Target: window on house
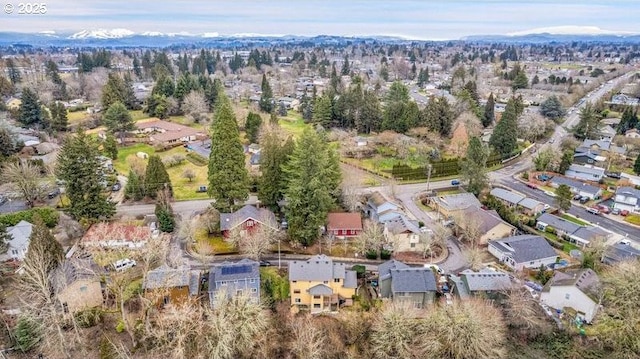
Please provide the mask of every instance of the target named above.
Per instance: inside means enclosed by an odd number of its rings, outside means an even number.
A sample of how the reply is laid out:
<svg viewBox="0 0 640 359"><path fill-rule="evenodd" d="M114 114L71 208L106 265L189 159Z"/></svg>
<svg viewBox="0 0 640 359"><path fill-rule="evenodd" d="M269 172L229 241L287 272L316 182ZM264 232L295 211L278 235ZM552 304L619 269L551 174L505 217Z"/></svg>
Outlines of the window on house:
<svg viewBox="0 0 640 359"><path fill-rule="evenodd" d="M317 309L321 308L321 304L320 303L316 303L312 306Z"/></svg>
<svg viewBox="0 0 640 359"><path fill-rule="evenodd" d="M66 302L62 304L63 308L63 312L65 313L69 313L68 306Z"/></svg>
<svg viewBox="0 0 640 359"><path fill-rule="evenodd" d="M255 278L252 278L248 281L251 283L255 283L256 279L255 281Z"/></svg>
<svg viewBox="0 0 640 359"><path fill-rule="evenodd" d="M294 301L296 303L301 303L301 299L299 298L295 298Z"/></svg>
<svg viewBox="0 0 640 359"><path fill-rule="evenodd" d="M299 289L295 289L294 292L294 294L300 294L301 291Z"/></svg>
<svg viewBox="0 0 640 359"><path fill-rule="evenodd" d="M334 283L340 283L340 278L334 278Z"/></svg>
<svg viewBox="0 0 640 359"><path fill-rule="evenodd" d="M411 243L410 246L411 248L415 248L416 246L416 244L415 243Z"/></svg>
<svg viewBox="0 0 640 359"><path fill-rule="evenodd" d="M327 284L328 284L328 281L325 281L322 283Z"/></svg>
<svg viewBox="0 0 640 359"><path fill-rule="evenodd" d="M80 292L86 292L87 290L87 286L82 286L79 288Z"/></svg>
<svg viewBox="0 0 640 359"><path fill-rule="evenodd" d="M163 299L164 306L165 305L166 305L170 303L170 298L169 296L165 296Z"/></svg>
<svg viewBox="0 0 640 359"><path fill-rule="evenodd" d="M234 279L234 283L237 284L238 282L237 278L235 281Z"/></svg>
<svg viewBox="0 0 640 359"><path fill-rule="evenodd" d="M14 255L18 255L18 250L12 250L12 254Z"/></svg>
<svg viewBox="0 0 640 359"><path fill-rule="evenodd" d="M322 297L319 295L314 295L313 298L315 299L319 299Z"/></svg>
<svg viewBox="0 0 640 359"><path fill-rule="evenodd" d="M565 299L569 300L570 298L570 294L568 293L565 294Z"/></svg>
<svg viewBox="0 0 640 359"><path fill-rule="evenodd" d="M257 293L257 288L252 288L251 291L253 293Z"/></svg>
<svg viewBox="0 0 640 359"><path fill-rule="evenodd" d="M292 283L297 283L297 281L295 280L293 280Z"/></svg>

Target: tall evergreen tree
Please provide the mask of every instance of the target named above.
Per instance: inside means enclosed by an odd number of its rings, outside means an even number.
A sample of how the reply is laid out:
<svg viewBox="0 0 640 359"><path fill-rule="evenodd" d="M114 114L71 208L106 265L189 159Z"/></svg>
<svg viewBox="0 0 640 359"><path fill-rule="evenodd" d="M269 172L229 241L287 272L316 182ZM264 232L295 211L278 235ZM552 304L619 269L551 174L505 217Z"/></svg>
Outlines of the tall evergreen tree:
<svg viewBox="0 0 640 359"><path fill-rule="evenodd" d="M133 64L132 62L133 70L135 75L138 79L142 79L143 75L141 65L139 60L137 56L134 53L133 60Z"/></svg>
<svg viewBox="0 0 640 359"><path fill-rule="evenodd" d="M269 207L273 210L279 210L278 202L284 198L283 192L286 187L286 176L284 172L283 167L287 162L295 147L294 141L290 138L284 143L275 131L271 131L265 135L261 144L260 169L262 174L259 181L258 190L258 197L263 204Z"/></svg>
<svg viewBox="0 0 640 359"><path fill-rule="evenodd" d="M160 231L167 233L173 232L175 227L175 220L173 210L170 201L171 196L169 190L166 188L161 190L157 194L157 200L155 208L155 214L157 218Z"/></svg>
<svg viewBox="0 0 640 359"><path fill-rule="evenodd" d="M124 143L124 137L127 132L135 129L135 125L130 113L122 102L116 102L111 104L104 115L103 119L108 131L112 134L118 135L122 143Z"/></svg>
<svg viewBox="0 0 640 359"><path fill-rule="evenodd" d="M16 144L16 140L13 133L8 129L0 126L0 163L3 159L12 155L20 150Z"/></svg>
<svg viewBox="0 0 640 359"><path fill-rule="evenodd" d="M126 85L122 77L115 73L110 73L108 76L107 83L103 86L102 97L101 102L104 109L108 109L113 103L119 102L123 104L126 103L126 96L127 92Z"/></svg>
<svg viewBox="0 0 640 359"><path fill-rule="evenodd" d="M360 115L355 124L359 133L369 133L373 131L379 131L381 127L383 118L383 113L378 96L372 91L364 91L363 98L363 103Z"/></svg>
<svg viewBox="0 0 640 359"><path fill-rule="evenodd" d="M20 113L20 117L19 119L22 124L26 126L40 126L43 128L47 127L45 123L45 118L41 106L40 102L36 93L29 88L24 88L22 92L21 100Z"/></svg>
<svg viewBox="0 0 640 359"><path fill-rule="evenodd" d="M539 109L540 114L554 121L555 121L565 116L565 112L560 101L556 95L552 95L543 102L540 106L540 111Z"/></svg>
<svg viewBox="0 0 640 359"><path fill-rule="evenodd" d="M495 120L495 102L494 98L493 93L491 93L485 105L484 114L482 118L482 124L485 128L491 125Z"/></svg>
<svg viewBox="0 0 640 359"><path fill-rule="evenodd" d="M249 112L245 124L245 130L247 138L250 143L258 143L258 137L261 125L262 125L262 119L260 115L256 113Z"/></svg>
<svg viewBox="0 0 640 359"><path fill-rule="evenodd" d="M634 163L633 170L635 174L640 175L640 154L636 159Z"/></svg>
<svg viewBox="0 0 640 359"><path fill-rule="evenodd" d="M500 120L496 126L490 138L490 146L494 148L496 152L497 152L504 156L512 153L517 147L517 120L515 99L510 99Z"/></svg>
<svg viewBox="0 0 640 359"><path fill-rule="evenodd" d="M260 110L267 113L271 113L274 109L274 105L273 92L269 83L266 77L266 74L263 74L261 88L262 93L259 102L259 106Z"/></svg>
<svg viewBox="0 0 640 359"><path fill-rule="evenodd" d="M326 141L313 129L307 128L299 139L289 161L284 167L288 182L285 193L287 200L286 215L289 225L289 236L305 245L310 245L319 235L319 228L324 225L328 211L336 202L335 195L340 178L339 165L332 163L337 160L337 155L329 153L334 149L329 147Z"/></svg>
<svg viewBox="0 0 640 359"><path fill-rule="evenodd" d="M39 216L35 216L32 232L29 238L29 244L24 261L24 267L28 270L44 270L49 274L58 267L64 258L64 253L61 245L55 239L52 233Z"/></svg>
<svg viewBox="0 0 640 359"><path fill-rule="evenodd" d="M16 66L12 58L7 58L5 62L8 73L8 75L10 82L14 85L15 85L21 82L21 75L20 71Z"/></svg>
<svg viewBox="0 0 640 359"><path fill-rule="evenodd" d="M326 92L316 99L314 106L313 120L324 127L328 127L332 124L333 114L333 102L330 93Z"/></svg>
<svg viewBox="0 0 640 359"><path fill-rule="evenodd" d="M150 155L144 178L144 183L145 195L146 195L152 198L156 198L158 191L166 189L170 190L172 189L170 178L161 159L158 155Z"/></svg>
<svg viewBox="0 0 640 359"><path fill-rule="evenodd" d="M343 63L341 70L341 75L346 76L350 74L350 65L348 55L345 55Z"/></svg>
<svg viewBox="0 0 640 359"><path fill-rule="evenodd" d="M208 175L209 181L209 194L215 201L214 206L220 210L231 210L235 208L237 202L243 202L248 197L249 179L245 161L244 150L240 140L237 121L229 100L221 90L218 97L210 132L211 134L212 144L209 161Z"/></svg>
<svg viewBox="0 0 640 359"><path fill-rule="evenodd" d="M175 88L174 83L172 78L167 75L162 75L157 81L152 91L151 95L162 95L168 98L174 96Z"/></svg>
<svg viewBox="0 0 640 359"><path fill-rule="evenodd" d="M116 160L118 155L117 143L115 138L112 134L107 134L106 138L103 143L103 151L107 157L111 158L112 160Z"/></svg>
<svg viewBox="0 0 640 359"><path fill-rule="evenodd" d="M436 98L432 97L423 111L422 117L428 128L438 133L443 136L447 136L451 135L454 115L450 105L447 100L443 97Z"/></svg>
<svg viewBox="0 0 640 359"><path fill-rule="evenodd" d="M107 199L103 192L103 169L98 157L100 155L97 143L89 136L80 129L74 136L68 136L63 145L58 156L56 175L66 182L66 193L70 201L69 213L77 220L82 219L93 220L111 217L115 212L115 205Z"/></svg>
<svg viewBox="0 0 640 359"><path fill-rule="evenodd" d="M64 105L60 102L56 101L50 106L51 118L51 129L56 132L62 132L67 131L68 127L68 121L67 110Z"/></svg>
<svg viewBox="0 0 640 359"><path fill-rule="evenodd" d="M137 173L131 169L129 171L127 184L126 184L124 193L126 198L136 201L143 199L144 195L143 181Z"/></svg>
<svg viewBox="0 0 640 359"><path fill-rule="evenodd" d="M467 190L477 196L487 185L488 179L486 171L486 165L489 154L488 150L482 143L479 138L474 136L469 141L465 158L462 162L461 167L461 174L467 184Z"/></svg>
<svg viewBox="0 0 640 359"><path fill-rule="evenodd" d="M589 102L582 108L579 115L580 119L578 123L574 128L574 134L576 138L583 139L590 139L594 138L598 130L598 126L601 119L600 114L598 114L594 106Z"/></svg>
<svg viewBox="0 0 640 359"><path fill-rule="evenodd" d="M621 120L617 127L617 134L624 134L630 129L636 128L638 125L638 118L637 113L632 110L631 106L626 106L621 117Z"/></svg>

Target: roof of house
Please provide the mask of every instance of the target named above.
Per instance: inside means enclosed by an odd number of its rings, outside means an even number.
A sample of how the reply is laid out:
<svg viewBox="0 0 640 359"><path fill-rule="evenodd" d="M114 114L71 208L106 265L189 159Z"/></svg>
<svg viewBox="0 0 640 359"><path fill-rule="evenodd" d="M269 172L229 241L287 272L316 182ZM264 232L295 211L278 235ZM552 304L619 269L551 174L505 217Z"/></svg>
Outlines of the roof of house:
<svg viewBox="0 0 640 359"><path fill-rule="evenodd" d="M342 266L344 269L344 263L334 263L331 258L321 254L322 255L316 255L305 261L298 260L290 262L289 269L289 280L296 280L319 281L328 281L333 279L334 271L334 265Z"/></svg>
<svg viewBox="0 0 640 359"><path fill-rule="evenodd" d="M237 211L232 213L220 213L220 231L231 230L247 220L252 219L264 225L270 226L270 227L277 230L277 222L274 213L264 207L259 209L250 205L245 205Z"/></svg>
<svg viewBox="0 0 640 359"><path fill-rule="evenodd" d="M453 211L465 209L471 207L480 207L481 205L477 198L471 193L468 193L464 193L454 194L439 196L434 197L433 200L437 202L438 205L444 209L449 211Z"/></svg>
<svg viewBox="0 0 640 359"><path fill-rule="evenodd" d="M601 238L605 238L609 236L609 233L598 227L592 226L580 226L576 231L571 234L572 237L576 237L585 240L590 241L599 237Z"/></svg>
<svg viewBox="0 0 640 359"><path fill-rule="evenodd" d="M402 214L392 220L385 222L385 226L388 231L393 234L408 233L413 233L417 234L421 233L418 223L409 219L406 215Z"/></svg>
<svg viewBox="0 0 640 359"><path fill-rule="evenodd" d="M25 220L22 220L14 226L7 227L7 233L11 235L12 238L9 244L11 248L23 248L28 246L30 237L33 229L33 225Z"/></svg>
<svg viewBox="0 0 640 359"><path fill-rule="evenodd" d="M477 272L470 270L465 270L459 274L470 292L477 291L497 291L510 289L513 285L508 274L489 270L485 270Z"/></svg>
<svg viewBox="0 0 640 359"><path fill-rule="evenodd" d="M210 270L209 281L211 283L218 281L230 281L247 278L260 278L259 266L259 262L245 258L237 262L231 262L227 261L214 264Z"/></svg>
<svg viewBox="0 0 640 359"><path fill-rule="evenodd" d="M601 134L610 135L612 136L616 134L616 130L611 127L611 126L607 124L603 127L599 129L599 133Z"/></svg>
<svg viewBox="0 0 640 359"><path fill-rule="evenodd" d="M611 246L608 246L603 255L602 261L606 264L612 264L623 261L640 258L640 250L637 249L629 245L621 243L617 243Z"/></svg>
<svg viewBox="0 0 640 359"><path fill-rule="evenodd" d="M618 187L615 193L617 195L623 195L627 197L632 197L640 199L640 190L636 189L632 187Z"/></svg>
<svg viewBox="0 0 640 359"><path fill-rule="evenodd" d="M485 210L481 208L477 207L469 207L463 211L464 219L467 219L462 223L458 223L459 226L463 227L464 223L468 223L470 220L474 220L478 226L478 230L483 234L488 232L492 229L501 224L504 224L508 226L513 227L513 226L501 219L501 218L497 212L493 210Z"/></svg>
<svg viewBox="0 0 640 359"><path fill-rule="evenodd" d="M601 187L595 186L569 178L559 176L555 176L551 179L551 183L554 183L560 185L564 184L576 191L580 191L588 193L595 195L601 191Z"/></svg>
<svg viewBox="0 0 640 359"><path fill-rule="evenodd" d="M557 256L557 254L553 248L545 239L540 236L534 235L521 235L495 240L489 241L489 246L496 248L505 255L509 256L517 263L523 263Z"/></svg>
<svg viewBox="0 0 640 359"><path fill-rule="evenodd" d="M87 279L93 279L99 282L100 280L100 275L104 273L104 269L99 266L92 259L70 258L72 259L65 260L55 271L52 276L52 283L56 291L60 291L76 281Z"/></svg>
<svg viewBox="0 0 640 359"><path fill-rule="evenodd" d="M596 273L590 269L572 269L562 272L556 271L553 277L547 282L543 288L543 292L550 292L551 287L566 286L575 286L588 296L592 298L592 300L597 301L595 296L599 279Z"/></svg>
<svg viewBox="0 0 640 359"><path fill-rule="evenodd" d="M322 295L326 296L331 295L333 294L333 290L328 286L326 285L321 283L314 286L308 289L309 294L312 295Z"/></svg>
<svg viewBox="0 0 640 359"><path fill-rule="evenodd" d="M190 127L175 123L158 119L151 119L153 120L136 122L135 127L140 130L149 128L153 129L156 128L161 129L167 131L175 131L179 132L187 129L191 129Z"/></svg>
<svg viewBox="0 0 640 359"><path fill-rule="evenodd" d="M360 213L329 213L327 217L327 230L363 230L362 219Z"/></svg>
<svg viewBox="0 0 640 359"><path fill-rule="evenodd" d="M117 222L102 222L92 225L82 238L82 242L105 242L114 241L137 242L146 241L151 237L151 232L148 227L125 224Z"/></svg>
<svg viewBox="0 0 640 359"><path fill-rule="evenodd" d="M490 192L490 194L497 198L513 204L517 204L525 198L525 197L514 192L510 191L500 188L493 188Z"/></svg>
<svg viewBox="0 0 640 359"><path fill-rule="evenodd" d="M606 160L606 157L600 155L590 151L586 152L579 152L575 153L573 157L575 158L582 157L586 157L593 160L597 162L602 162Z"/></svg>
<svg viewBox="0 0 640 359"><path fill-rule="evenodd" d="M539 207L539 206L543 205L543 203L531 198L525 198L517 204L521 206L526 209L533 210Z"/></svg>
<svg viewBox="0 0 640 359"><path fill-rule="evenodd" d="M195 129L189 128L187 127L186 129L179 131L168 131L161 133L152 134L153 140L163 142L172 141L187 137L193 136L202 132Z"/></svg>
<svg viewBox="0 0 640 359"><path fill-rule="evenodd" d="M376 191L371 194L368 200L369 205L376 209L386 203L389 203L397 207L399 207L397 205L389 200L380 192Z"/></svg>
<svg viewBox="0 0 640 359"><path fill-rule="evenodd" d="M605 169L604 168L588 165L583 165L573 164L569 167L568 171L571 171L579 173L584 173L603 176L605 171Z"/></svg>
<svg viewBox="0 0 640 359"><path fill-rule="evenodd" d="M250 164L253 165L258 165L260 164L261 154L262 153L259 152L251 154L250 159Z"/></svg>
<svg viewBox="0 0 640 359"><path fill-rule="evenodd" d="M405 268L403 269L391 269L391 275L392 279L391 288L393 292L407 292L420 293L432 291L437 291L436 279L433 271L429 268Z"/></svg>
<svg viewBox="0 0 640 359"><path fill-rule="evenodd" d="M537 218L537 222L541 222L549 225L554 228L570 234L573 233L581 227L580 225L564 219L563 218L546 213L545 213Z"/></svg>
<svg viewBox="0 0 640 359"><path fill-rule="evenodd" d="M402 262L393 259L390 260L383 263L378 266L379 278L380 280L384 280L390 278L391 276L391 270L396 269L401 269L410 268L409 266Z"/></svg>
<svg viewBox="0 0 640 359"><path fill-rule="evenodd" d="M199 274L197 271L193 271L186 267L174 269L166 265L161 266L148 272L143 283L143 289L147 290L150 289L166 288L189 287L190 294L197 293L197 285L199 285L199 280L194 280L194 277L199 279Z"/></svg>
<svg viewBox="0 0 640 359"><path fill-rule="evenodd" d="M603 140L595 140L585 139L581 145L578 147L587 147L596 146L600 148L600 149L607 150L611 147L611 142Z"/></svg>

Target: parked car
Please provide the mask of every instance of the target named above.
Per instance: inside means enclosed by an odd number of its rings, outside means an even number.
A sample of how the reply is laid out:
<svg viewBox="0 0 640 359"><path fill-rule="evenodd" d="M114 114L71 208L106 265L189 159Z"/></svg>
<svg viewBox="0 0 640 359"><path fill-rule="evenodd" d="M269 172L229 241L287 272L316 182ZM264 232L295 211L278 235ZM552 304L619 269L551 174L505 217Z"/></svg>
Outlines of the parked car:
<svg viewBox="0 0 640 359"><path fill-rule="evenodd" d="M207 187L205 186L199 186L197 190L195 191L198 193L202 193L207 192Z"/></svg>
<svg viewBox="0 0 640 359"><path fill-rule="evenodd" d="M259 265L262 267L268 267L273 265L268 261L264 260L261 260Z"/></svg>
<svg viewBox="0 0 640 359"><path fill-rule="evenodd" d="M119 191L121 188L121 184L118 182L116 182L112 187L112 191L115 192Z"/></svg>
<svg viewBox="0 0 640 359"><path fill-rule="evenodd" d="M621 178L621 174L618 172L605 172L605 175L608 177L612 178L619 179Z"/></svg>
<svg viewBox="0 0 640 359"><path fill-rule="evenodd" d="M579 194L578 194L574 196L573 199L574 200L578 201L579 200L583 197Z"/></svg>
<svg viewBox="0 0 640 359"><path fill-rule="evenodd" d="M126 258L125 259L119 260L114 263L113 264L113 268L118 272L126 270L135 266L136 266L136 262L137 261Z"/></svg>
<svg viewBox="0 0 640 359"><path fill-rule="evenodd" d="M602 212L606 214L609 214L611 210L610 208L604 205L598 205L598 207L597 208Z"/></svg>
<svg viewBox="0 0 640 359"><path fill-rule="evenodd" d="M582 196L579 200L580 203L583 204L584 204L589 201L589 198L585 196Z"/></svg>
<svg viewBox="0 0 640 359"><path fill-rule="evenodd" d="M434 270L440 274L444 274L444 270L439 267L438 265L434 264L424 264L424 268L429 268L433 270Z"/></svg>
<svg viewBox="0 0 640 359"><path fill-rule="evenodd" d="M622 210L620 213L621 216L627 216L629 213L629 211L627 210Z"/></svg>
<svg viewBox="0 0 640 359"><path fill-rule="evenodd" d="M451 183L452 186L456 186L460 185L460 181L458 180L452 180Z"/></svg>
<svg viewBox="0 0 640 359"><path fill-rule="evenodd" d="M620 210L619 208L614 208L611 212L611 214L615 215L619 215L621 211Z"/></svg>
<svg viewBox="0 0 640 359"><path fill-rule="evenodd" d="M203 147L206 149L210 149L211 147L211 143L206 143Z"/></svg>
<svg viewBox="0 0 640 359"><path fill-rule="evenodd" d="M529 182L525 185L528 187L533 189L537 189L537 186L533 183Z"/></svg>
<svg viewBox="0 0 640 359"><path fill-rule="evenodd" d="M595 215L599 215L600 213L600 212L597 208L589 207L591 208L587 208L586 211L590 213Z"/></svg>
<svg viewBox="0 0 640 359"><path fill-rule="evenodd" d="M553 192L549 191L544 191L545 194L551 197L555 197L554 198L558 196Z"/></svg>

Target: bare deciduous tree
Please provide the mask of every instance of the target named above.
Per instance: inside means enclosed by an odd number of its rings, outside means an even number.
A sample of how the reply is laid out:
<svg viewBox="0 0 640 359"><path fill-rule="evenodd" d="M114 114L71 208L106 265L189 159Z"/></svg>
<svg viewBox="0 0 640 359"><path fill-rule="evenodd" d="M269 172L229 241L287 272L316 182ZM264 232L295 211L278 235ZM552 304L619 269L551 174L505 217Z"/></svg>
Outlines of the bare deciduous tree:
<svg viewBox="0 0 640 359"><path fill-rule="evenodd" d="M188 118L197 123L206 121L207 117L208 107L205 96L199 91L192 91L185 96L181 109L185 113Z"/></svg>
<svg viewBox="0 0 640 359"><path fill-rule="evenodd" d="M228 239L233 245L237 247L240 252L253 259L258 260L265 254L269 252L278 239L278 232L271 227L276 227L275 223L270 225L265 224L261 224L256 229L248 230L243 230L238 226L232 230L230 232Z"/></svg>
<svg viewBox="0 0 640 359"><path fill-rule="evenodd" d="M45 198L50 187L49 183L43 179L40 173L40 169L36 166L28 162L21 162L23 161L9 163L4 166L1 176L2 182L10 183L14 190L19 193L20 197L25 200L27 204L31 207L37 202Z"/></svg>
<svg viewBox="0 0 640 359"><path fill-rule="evenodd" d="M419 317L423 314L413 308L409 303L395 301L385 305L380 314L373 323L371 334L371 344L374 357L380 359L403 358L424 358L422 349L425 345L426 335L424 335L424 321Z"/></svg>
<svg viewBox="0 0 640 359"><path fill-rule="evenodd" d="M371 249L378 250L385 241L385 238L383 233L382 228L378 222L369 220L366 220L363 227L363 230L360 235L355 238L354 243L356 249L359 253L363 253Z"/></svg>
<svg viewBox="0 0 640 359"><path fill-rule="evenodd" d="M191 169L187 168L189 169L185 169L182 175L182 177L188 179L191 183L196 176L195 172Z"/></svg>
<svg viewBox="0 0 640 359"><path fill-rule="evenodd" d="M521 288L517 288L505 293L507 299L503 302L502 309L506 323L514 334L516 331L520 337L527 338L534 338L538 335L551 330L551 325L541 307L533 297L529 291Z"/></svg>
<svg viewBox="0 0 640 359"><path fill-rule="evenodd" d="M291 352L296 358L303 359L320 359L325 357L326 337L322 331L313 324L313 318L309 316L296 317L291 324L292 339L291 346Z"/></svg>

